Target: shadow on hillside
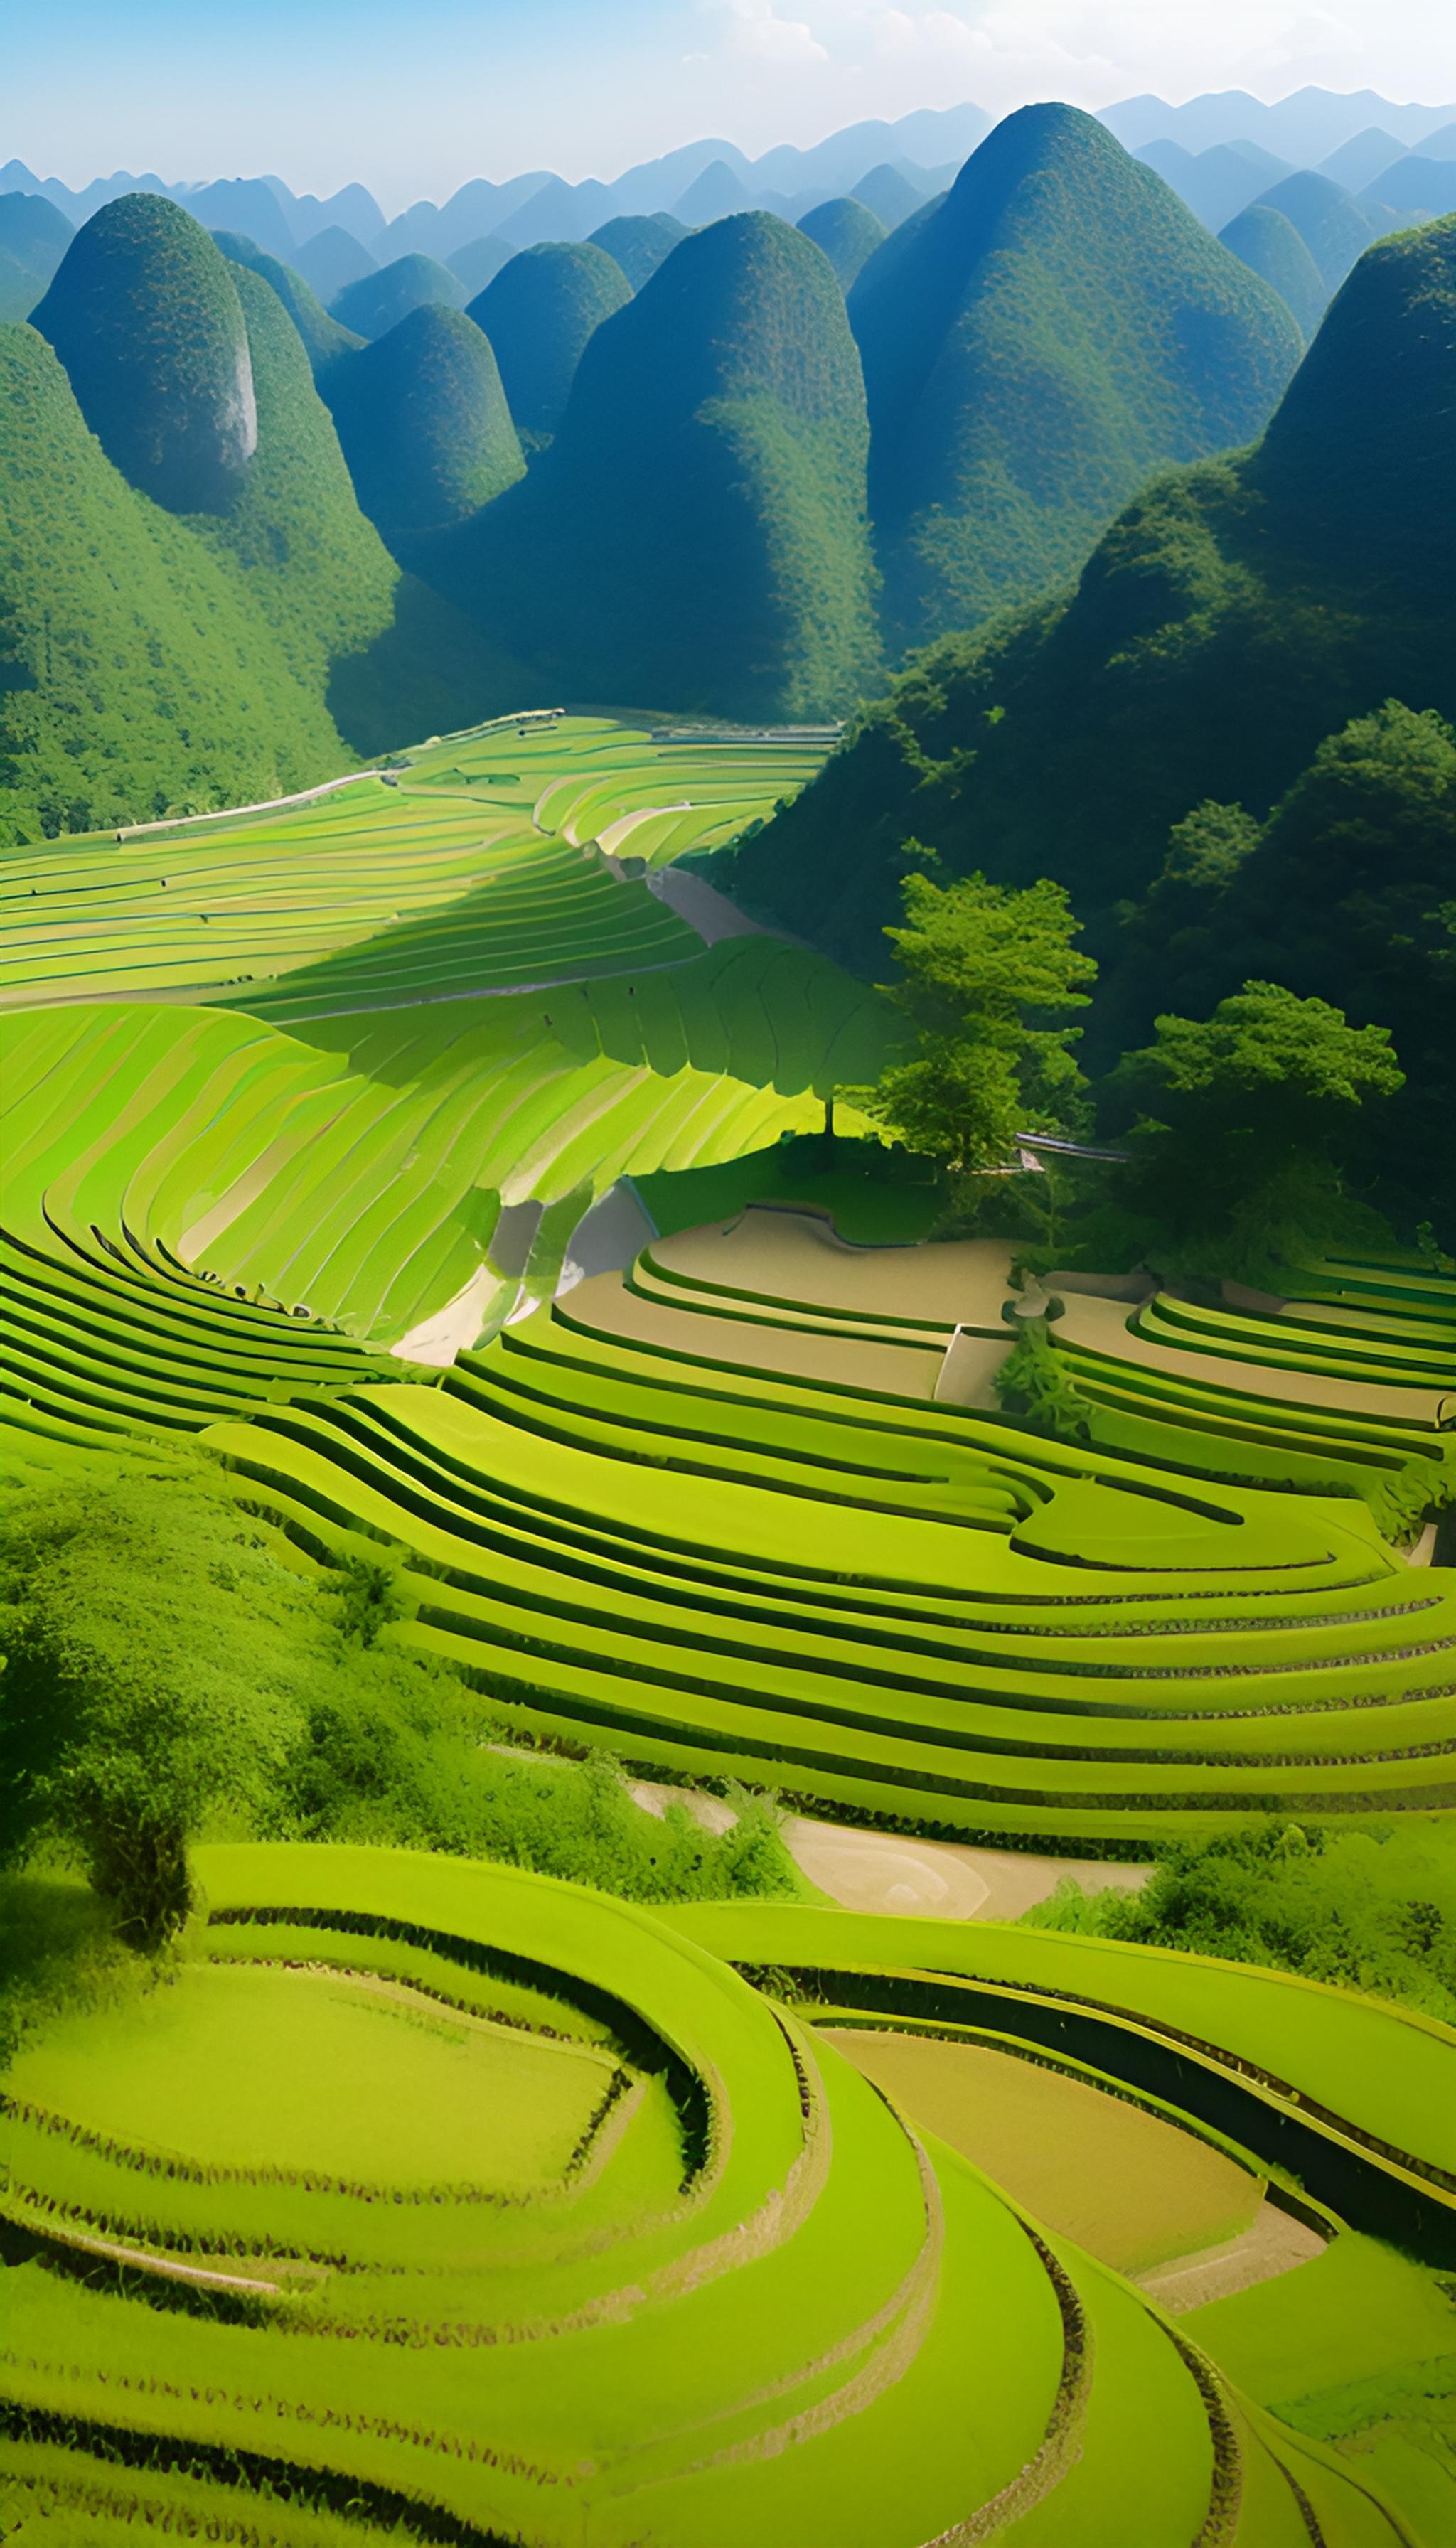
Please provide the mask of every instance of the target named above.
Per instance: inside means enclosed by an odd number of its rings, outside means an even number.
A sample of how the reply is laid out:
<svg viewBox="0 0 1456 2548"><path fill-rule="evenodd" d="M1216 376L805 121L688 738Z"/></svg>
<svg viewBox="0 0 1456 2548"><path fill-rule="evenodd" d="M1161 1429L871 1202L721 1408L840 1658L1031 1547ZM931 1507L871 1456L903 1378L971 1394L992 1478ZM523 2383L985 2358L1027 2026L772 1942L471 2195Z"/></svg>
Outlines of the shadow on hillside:
<svg viewBox="0 0 1456 2548"><path fill-rule="evenodd" d="M471 617L411 574L404 574L396 587L394 622L364 652L340 659L331 669L325 703L345 741L364 758L407 748L436 734L448 734L535 699L540 685L514 659L492 643Z"/></svg>

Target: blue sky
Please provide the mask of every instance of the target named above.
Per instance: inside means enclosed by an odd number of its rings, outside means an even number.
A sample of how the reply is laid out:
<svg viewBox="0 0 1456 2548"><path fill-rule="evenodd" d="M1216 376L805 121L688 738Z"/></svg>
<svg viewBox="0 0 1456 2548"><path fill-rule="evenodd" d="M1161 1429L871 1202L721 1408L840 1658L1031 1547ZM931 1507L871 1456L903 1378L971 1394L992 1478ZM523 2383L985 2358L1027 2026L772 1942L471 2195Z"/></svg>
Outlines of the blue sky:
<svg viewBox="0 0 1456 2548"><path fill-rule="evenodd" d="M996 113L1035 97L1060 96L1090 108L1149 89L1174 99L1238 86L1271 100L1307 82L1436 102L1456 98L1456 9L1451 0L45 0L11 19L0 49L5 109L0 151L73 184L120 166L175 178L276 172L302 192L362 178L391 212L423 194L438 199L466 178L550 165L569 177L612 177L634 161L705 134L722 134L753 153L780 140L808 142L849 122L973 98Z"/></svg>

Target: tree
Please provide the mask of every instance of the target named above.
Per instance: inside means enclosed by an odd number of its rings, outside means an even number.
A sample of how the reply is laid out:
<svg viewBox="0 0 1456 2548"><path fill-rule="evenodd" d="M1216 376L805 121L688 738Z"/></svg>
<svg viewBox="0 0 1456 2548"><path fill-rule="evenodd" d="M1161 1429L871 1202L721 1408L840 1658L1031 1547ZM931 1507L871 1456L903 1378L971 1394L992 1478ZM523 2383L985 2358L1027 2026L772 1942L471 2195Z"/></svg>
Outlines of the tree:
<svg viewBox="0 0 1456 2548"><path fill-rule="evenodd" d="M1059 1018L1062 1011L1087 1007L1097 966L1071 944L1079 930L1063 887L1045 880L1021 890L991 883L979 872L943 888L920 872L903 881L906 926L885 931L896 951L901 976L886 993L915 1033L914 1056L889 1065L876 1089L858 1099L888 1136L947 1164L955 1178L1007 1164L1021 1131L1064 1126L1083 1084L1071 1047L1081 1030Z"/></svg>
<svg viewBox="0 0 1456 2548"><path fill-rule="evenodd" d="M219 1471L160 1457L122 1463L114 1478L83 1475L61 1487L18 1496L9 1514L0 1584L8 1661L0 1685L0 1792L6 1857L15 1862L42 1836L75 1849L129 1943L154 1954L184 1921L193 1902L187 1845L219 1807L257 1808L298 1734L298 1685L307 1676L310 1592L279 1558L279 1542L239 1509Z"/></svg>
<svg viewBox="0 0 1456 2548"><path fill-rule="evenodd" d="M1363 1108L1392 1098L1405 1082L1386 1028L1349 1026L1341 1010L1268 982L1248 981L1202 1022L1171 1015L1156 1019L1154 1045L1126 1055L1105 1085L1113 1105L1132 1117L1129 1165L1120 1175L1122 1205L1138 1227L1140 1249L1185 1271L1266 1276L1272 1264L1330 1241L1351 1214L1342 1172Z"/></svg>

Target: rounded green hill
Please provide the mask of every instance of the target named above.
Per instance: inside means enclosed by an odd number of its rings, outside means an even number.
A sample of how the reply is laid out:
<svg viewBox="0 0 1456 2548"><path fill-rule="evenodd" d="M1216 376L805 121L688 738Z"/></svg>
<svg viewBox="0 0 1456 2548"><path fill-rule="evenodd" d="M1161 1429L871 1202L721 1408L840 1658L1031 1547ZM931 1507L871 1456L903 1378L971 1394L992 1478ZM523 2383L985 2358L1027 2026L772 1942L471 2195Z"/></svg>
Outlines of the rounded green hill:
<svg viewBox="0 0 1456 2548"><path fill-rule="evenodd" d="M1286 214L1266 202L1247 206L1219 233L1222 243L1273 288L1289 306L1308 340L1314 337L1329 296L1324 281L1306 243Z"/></svg>
<svg viewBox="0 0 1456 2548"><path fill-rule="evenodd" d="M467 299L465 287L450 269L424 254L411 252L358 278L340 290L330 305L331 316L342 326L371 341L385 334L416 308L434 303L459 310Z"/></svg>
<svg viewBox="0 0 1456 2548"><path fill-rule="evenodd" d="M492 346L466 314L432 305L419 308L358 355L330 388L335 422L362 508L387 532L428 531L463 519L522 476L524 467Z"/></svg>
<svg viewBox="0 0 1456 2548"><path fill-rule="evenodd" d="M682 240L647 284L592 334L554 442L521 485L468 528L443 568L454 595L509 629L521 657L556 694L649 701L750 717L810 718L845 712L872 675L877 653L864 494L866 428L860 365L832 268L806 237L769 213L734 215Z"/></svg>
<svg viewBox="0 0 1456 2548"><path fill-rule="evenodd" d="M829 259L843 290L848 294L866 261L887 235L886 227L870 209L853 197L840 197L818 205L800 219L797 228L823 249Z"/></svg>
<svg viewBox="0 0 1456 2548"><path fill-rule="evenodd" d="M613 257L634 291L640 290L680 239L686 235L686 227L669 212L651 215L617 216L592 234L591 242Z"/></svg>
<svg viewBox="0 0 1456 2548"><path fill-rule="evenodd" d="M604 248L590 243L546 242L516 254L469 306L469 316L490 338L517 431L539 437L551 435L561 421L584 349L597 326L631 297L631 288L621 268Z"/></svg>
<svg viewBox="0 0 1456 2548"><path fill-rule="evenodd" d="M1134 159L1094 117L1049 104L1010 115L970 156L950 194L894 233L861 271L849 309L862 353L871 427L869 495L885 578L887 624L901 644L964 626L1073 571L1121 504L1159 467L1246 441L1261 428L1300 358L1302 334L1280 298L1216 240L1158 177Z"/></svg>
<svg viewBox="0 0 1456 2548"><path fill-rule="evenodd" d="M177 205L158 195L131 195L106 204L77 233L33 320L64 363L80 408L107 454L132 484L174 512L221 511L235 499L257 441L256 405L243 316L228 262L208 232Z"/></svg>

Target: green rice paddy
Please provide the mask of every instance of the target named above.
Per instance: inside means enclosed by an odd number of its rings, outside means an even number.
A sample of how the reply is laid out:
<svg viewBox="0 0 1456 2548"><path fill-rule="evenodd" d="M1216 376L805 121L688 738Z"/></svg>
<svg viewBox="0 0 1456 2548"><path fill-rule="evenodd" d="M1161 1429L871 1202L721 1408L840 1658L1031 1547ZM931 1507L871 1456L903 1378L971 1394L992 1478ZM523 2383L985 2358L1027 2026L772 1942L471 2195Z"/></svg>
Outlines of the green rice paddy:
<svg viewBox="0 0 1456 2548"><path fill-rule="evenodd" d="M1042 1435L947 1377L1007 1347L1000 1262L892 1245L790 1244L772 1151L880 1067L888 1027L877 997L806 951L756 935L705 945L644 881L654 865L730 838L810 774L822 747L801 737L666 737L598 719L524 719L439 742L308 803L16 854L0 863L3 1417L15 1469L65 1468L123 1440L191 1435L315 1552L400 1555L405 1610L383 1636L455 1665L531 1739L607 1749L652 1774L779 1787L813 1810L941 1833L1143 1852L1271 1812L1313 1823L1456 1808L1456 1577L1407 1557L1451 1483L1456 1285L1412 1261L1311 1265L1282 1309L1069 1298L1050 1339L1088 1413L1084 1441ZM200 1852L207 1914L158 1987L37 2030L0 2087L0 2502L10 2536L43 2544L171 2532L323 2548L363 2535L556 2548L942 2548L995 2538L1043 2548L1442 2548L1395 2428L1367 2466L1283 2370L1330 2299L1327 2380L1406 2377L1400 2300L1372 2267L1370 2321L1396 2330L1367 2374L1344 2282L1393 2250L1456 2268L1456 2036L1375 2000L1244 1966L1055 1933L739 1901L659 1915L505 1867L392 1851L250 1844ZM1277 2283L1175 2321L1122 2277L1252 2220L1267 2185L1332 2243ZM625 1174L666 1233L623 1271L556 1288L581 1216ZM1044 2137L1046 2206L1074 2116L1098 2182L1051 2230L989 2161ZM888 1186L839 1198L845 1236L909 1240L923 1225ZM1440 2288L1413 2263L1397 2269L1433 2358ZM454 1360L416 1361L417 1331L461 1310ZM878 2092L846 2049L898 2045ZM956 2079L975 2072L987 2117L977 2143Z"/></svg>

